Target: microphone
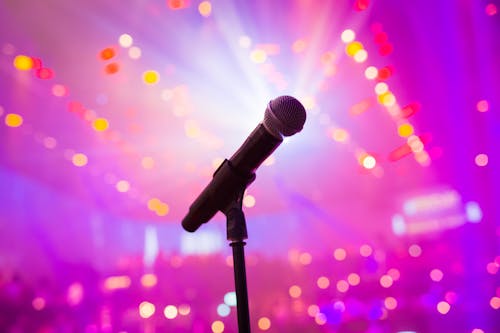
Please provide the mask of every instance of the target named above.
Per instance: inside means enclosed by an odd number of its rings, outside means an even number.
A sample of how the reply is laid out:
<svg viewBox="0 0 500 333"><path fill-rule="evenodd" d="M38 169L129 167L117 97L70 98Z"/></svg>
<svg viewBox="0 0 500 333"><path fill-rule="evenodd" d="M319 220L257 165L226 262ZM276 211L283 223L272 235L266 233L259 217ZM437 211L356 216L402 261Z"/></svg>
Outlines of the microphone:
<svg viewBox="0 0 500 333"><path fill-rule="evenodd" d="M283 141L283 136L290 136L302 130L306 117L306 111L302 104L292 96L280 96L270 101L265 111L264 118L230 159L223 162L214 173L213 178L189 208L189 212L182 221L183 228L187 231L194 232L204 223L208 222L218 211L223 211L244 192L247 186L255 180L255 171L272 153Z"/></svg>

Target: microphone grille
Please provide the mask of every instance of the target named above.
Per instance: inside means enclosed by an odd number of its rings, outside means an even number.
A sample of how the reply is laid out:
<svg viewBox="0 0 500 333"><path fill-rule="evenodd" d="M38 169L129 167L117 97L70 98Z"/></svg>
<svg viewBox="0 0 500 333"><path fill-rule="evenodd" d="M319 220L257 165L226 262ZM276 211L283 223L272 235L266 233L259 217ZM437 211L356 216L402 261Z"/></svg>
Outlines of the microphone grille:
<svg viewBox="0 0 500 333"><path fill-rule="evenodd" d="M306 120L306 112L304 107L296 98L289 96L280 96L270 101L266 109L263 123L267 130L273 134L280 137L282 136L290 136L302 130L304 124Z"/></svg>

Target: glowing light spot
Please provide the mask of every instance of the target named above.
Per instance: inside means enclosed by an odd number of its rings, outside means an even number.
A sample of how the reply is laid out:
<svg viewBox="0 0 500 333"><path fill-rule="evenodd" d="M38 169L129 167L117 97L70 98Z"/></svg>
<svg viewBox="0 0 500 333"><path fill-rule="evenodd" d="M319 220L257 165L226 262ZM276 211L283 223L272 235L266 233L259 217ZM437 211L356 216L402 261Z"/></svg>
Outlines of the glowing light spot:
<svg viewBox="0 0 500 333"><path fill-rule="evenodd" d="M400 276L400 272L399 270L395 268L392 268L387 271L387 275L388 275L395 281L399 280Z"/></svg>
<svg viewBox="0 0 500 333"><path fill-rule="evenodd" d="M404 137L408 137L414 133L414 129L412 125L408 123L402 123L398 128L398 132L399 136Z"/></svg>
<svg viewBox="0 0 500 333"><path fill-rule="evenodd" d="M329 279L327 277L323 276L322 276L317 279L317 286L321 289L327 289L329 287L330 283Z"/></svg>
<svg viewBox="0 0 500 333"><path fill-rule="evenodd" d="M482 153L477 155L476 154L475 160L475 164L480 167L483 167L487 165L488 163L488 155Z"/></svg>
<svg viewBox="0 0 500 333"><path fill-rule="evenodd" d="M377 95L381 95L387 92L388 92L389 88L387 84L383 82L380 82L376 84L374 90Z"/></svg>
<svg viewBox="0 0 500 333"><path fill-rule="evenodd" d="M361 63L365 62L368 58L368 54L366 50L362 49L361 48L354 56L354 60L359 63Z"/></svg>
<svg viewBox="0 0 500 333"><path fill-rule="evenodd" d="M262 331L268 330L271 326L271 322L269 318L265 317L261 317L258 321L258 325L259 329L264 330Z"/></svg>
<svg viewBox="0 0 500 333"><path fill-rule="evenodd" d="M252 42L250 38L251 37L245 36L240 36L239 39L239 43L240 47L245 48L250 48L251 44L252 46Z"/></svg>
<svg viewBox="0 0 500 333"><path fill-rule="evenodd" d="M422 250L420 246L416 244L412 244L409 248L408 251L410 256L414 257L418 257L422 254Z"/></svg>
<svg viewBox="0 0 500 333"><path fill-rule="evenodd" d="M124 193L129 191L130 187L130 183L128 181L124 180L121 180L116 183L116 188L118 192Z"/></svg>
<svg viewBox="0 0 500 333"><path fill-rule="evenodd" d="M356 11L362 11L367 9L370 3L370 0L356 0L353 6Z"/></svg>
<svg viewBox="0 0 500 333"><path fill-rule="evenodd" d="M224 323L221 321L217 320L212 323L211 328L213 333L222 333L224 330Z"/></svg>
<svg viewBox="0 0 500 333"><path fill-rule="evenodd" d="M233 291L229 292L224 295L224 303L229 306L236 306L237 302L236 293ZM230 259L232 259L231 257ZM232 260L231 261L232 263Z"/></svg>
<svg viewBox="0 0 500 333"><path fill-rule="evenodd" d="M75 166L80 167L87 165L88 161L88 159L86 155L82 153L77 153L72 156L72 162Z"/></svg>
<svg viewBox="0 0 500 333"><path fill-rule="evenodd" d="M189 314L190 312L190 306L187 304L183 304L179 306L178 311L180 315L185 316Z"/></svg>
<svg viewBox="0 0 500 333"><path fill-rule="evenodd" d="M437 282L441 281L444 275L442 271L439 269L434 269L429 273L430 279L436 282Z"/></svg>
<svg viewBox="0 0 500 333"><path fill-rule="evenodd" d="M54 84L52 88L52 94L57 97L61 97L66 96L68 92L66 87L60 84Z"/></svg>
<svg viewBox="0 0 500 333"><path fill-rule="evenodd" d="M40 311L44 309L46 304L46 302L44 298L40 297L35 297L32 301L32 305L35 310Z"/></svg>
<svg viewBox="0 0 500 333"><path fill-rule="evenodd" d="M476 106L478 111L481 112L487 112L489 109L489 104L487 100L482 100L478 102Z"/></svg>
<svg viewBox="0 0 500 333"><path fill-rule="evenodd" d="M342 261L346 259L347 253L345 249L341 248L336 248L338 249L335 249L333 254L334 258L338 261Z"/></svg>
<svg viewBox="0 0 500 333"><path fill-rule="evenodd" d="M172 319L176 318L178 314L178 310L176 306L172 305L167 305L164 309L164 316L168 319Z"/></svg>
<svg viewBox="0 0 500 333"><path fill-rule="evenodd" d="M438 303L436 307L438 312L444 315L445 314L447 314L450 310L451 307L450 304L445 301L442 301Z"/></svg>
<svg viewBox="0 0 500 333"><path fill-rule="evenodd" d="M10 113L6 115L4 120L6 125L9 127L18 127L22 125L23 121L23 119L21 115L13 113Z"/></svg>
<svg viewBox="0 0 500 333"><path fill-rule="evenodd" d="M118 63L114 62L107 64L104 69L105 73L110 75L118 72L120 68Z"/></svg>
<svg viewBox="0 0 500 333"><path fill-rule="evenodd" d="M299 286L295 285L294 285L289 288L289 294L292 298L296 298L300 297L302 293L302 290Z"/></svg>
<svg viewBox="0 0 500 333"><path fill-rule="evenodd" d="M162 202L156 207L155 211L158 216L166 216L169 212L170 208L168 204Z"/></svg>
<svg viewBox="0 0 500 333"><path fill-rule="evenodd" d="M377 68L373 66L368 66L370 67L367 67L364 73L366 78L370 80L372 80L378 77L378 72Z"/></svg>
<svg viewBox="0 0 500 333"><path fill-rule="evenodd" d="M499 309L500 309L500 297L497 297L495 296L490 299L490 303L489 303L492 308L496 310Z"/></svg>
<svg viewBox="0 0 500 333"><path fill-rule="evenodd" d="M309 265L312 261L312 255L310 253L306 252L300 254L299 258L299 262L303 265Z"/></svg>
<svg viewBox="0 0 500 333"><path fill-rule="evenodd" d="M128 53L128 54L130 58L135 60L139 59L142 55L142 51L139 47L133 46L129 48Z"/></svg>
<svg viewBox="0 0 500 333"><path fill-rule="evenodd" d="M151 317L155 312L155 305L149 302L145 301L144 301L140 303L139 308L139 313L142 318L146 319Z"/></svg>
<svg viewBox="0 0 500 333"><path fill-rule="evenodd" d="M497 6L495 4L491 3L490 3L485 7L485 11L487 15L492 16L496 14L497 14Z"/></svg>
<svg viewBox="0 0 500 333"><path fill-rule="evenodd" d="M160 78L159 75L159 73L153 70L148 70L143 73L143 81L147 84L152 85L158 83Z"/></svg>
<svg viewBox="0 0 500 333"><path fill-rule="evenodd" d="M295 41L292 46L292 51L295 53L300 53L306 50L307 45L306 41L302 39L299 39Z"/></svg>
<svg viewBox="0 0 500 333"><path fill-rule="evenodd" d="M379 103L387 107L394 106L396 102L396 98L395 97L391 92L388 91L378 96L378 99Z"/></svg>
<svg viewBox="0 0 500 333"><path fill-rule="evenodd" d="M393 280L391 276L387 275L383 275L380 279L379 281L381 286L385 288L388 288L392 286L393 284Z"/></svg>
<svg viewBox="0 0 500 333"><path fill-rule="evenodd" d="M361 164L364 168L369 169L374 169L377 163L375 157L371 156L373 155L365 154L361 159Z"/></svg>
<svg viewBox="0 0 500 333"><path fill-rule="evenodd" d="M54 73L51 69L47 68L39 68L41 69L37 69L36 74L37 77L41 79L46 80L50 79L54 77Z"/></svg>
<svg viewBox="0 0 500 333"><path fill-rule="evenodd" d="M360 284L360 276L356 273L350 273L347 278L347 282L352 286L356 286Z"/></svg>
<svg viewBox="0 0 500 333"><path fill-rule="evenodd" d="M350 286L348 282L344 280L339 280L336 285L336 287L338 291L343 293L347 292Z"/></svg>
<svg viewBox="0 0 500 333"><path fill-rule="evenodd" d="M53 149L57 146L57 142L55 138L51 137L47 137L43 139L43 144L45 148L49 149Z"/></svg>
<svg viewBox="0 0 500 333"><path fill-rule="evenodd" d="M482 329L476 328L472 330L471 333L485 333Z"/></svg>
<svg viewBox="0 0 500 333"><path fill-rule="evenodd" d="M210 15L212 11L212 6L210 2L208 1L204 1L199 4L198 9L199 13L203 16L206 17L210 16Z"/></svg>
<svg viewBox="0 0 500 333"><path fill-rule="evenodd" d="M110 290L125 289L129 287L131 283L131 281L130 277L126 276L112 276L107 278L106 278L103 285L105 290Z"/></svg>
<svg viewBox="0 0 500 333"><path fill-rule="evenodd" d="M25 55L18 55L14 58L13 63L14 67L19 70L23 71L27 71L32 69L33 67L33 62L32 58Z"/></svg>
<svg viewBox="0 0 500 333"><path fill-rule="evenodd" d="M315 322L319 325L325 325L327 323L327 319L326 315L322 313L318 313L315 317Z"/></svg>
<svg viewBox="0 0 500 333"><path fill-rule="evenodd" d="M99 57L103 60L109 60L115 57L116 53L115 49L111 47L107 47L107 48L102 49L99 54Z"/></svg>
<svg viewBox="0 0 500 333"><path fill-rule="evenodd" d="M151 198L150 200L149 198L147 205L150 210L154 211L161 205L161 201L157 198Z"/></svg>
<svg viewBox="0 0 500 333"><path fill-rule="evenodd" d="M392 53L393 51L393 45L391 43L387 42L380 46L379 50L379 54L383 56L386 56Z"/></svg>
<svg viewBox="0 0 500 333"><path fill-rule="evenodd" d="M353 41L347 45L345 50L346 54L352 57L361 50L363 50L363 46L360 42L356 41Z"/></svg>
<svg viewBox="0 0 500 333"><path fill-rule="evenodd" d="M217 314L222 317L226 317L230 314L231 310L229 306L225 304L219 304L217 308Z"/></svg>
<svg viewBox="0 0 500 333"><path fill-rule="evenodd" d="M252 51L250 55L250 59L255 63L264 63L267 59L267 55L265 51L260 49L255 49L257 50Z"/></svg>
<svg viewBox="0 0 500 333"><path fill-rule="evenodd" d="M109 124L107 120L104 118L98 118L93 121L92 126L93 127L95 131L101 132L105 131L109 128Z"/></svg>
<svg viewBox="0 0 500 333"><path fill-rule="evenodd" d="M396 308L398 304L397 300L393 297L386 297L384 301L384 305L386 309L391 310L397 309Z"/></svg>
<svg viewBox="0 0 500 333"><path fill-rule="evenodd" d="M344 129L340 128L335 128L331 133L331 138L337 142L344 142L348 141L349 137L349 133Z"/></svg>
<svg viewBox="0 0 500 333"><path fill-rule="evenodd" d="M491 262L487 264L486 269L489 274L494 275L498 273L500 265L498 263L494 262Z"/></svg>
<svg viewBox="0 0 500 333"><path fill-rule="evenodd" d="M250 195L245 195L243 199L243 205L246 207L250 208L255 206L256 202L256 200L254 196Z"/></svg>
<svg viewBox="0 0 500 333"><path fill-rule="evenodd" d="M359 251L361 256L365 257L369 257L373 252L373 250L371 246L367 244L362 244Z"/></svg>
<svg viewBox="0 0 500 333"><path fill-rule="evenodd" d="M420 138L414 135L412 135L408 137L407 142L413 152L418 153L423 151L424 147L424 145Z"/></svg>
<svg viewBox="0 0 500 333"><path fill-rule="evenodd" d="M133 37L128 34L122 34L121 36L120 34L118 41L120 46L124 48L128 48L132 46L133 42Z"/></svg>
<svg viewBox="0 0 500 333"><path fill-rule="evenodd" d="M142 286L146 288L150 288L156 285L157 283L157 277L155 274L150 273L142 275L140 281Z"/></svg>
<svg viewBox="0 0 500 333"><path fill-rule="evenodd" d="M75 306L79 304L80 304L83 299L84 295L84 290L82 284L78 282L73 282L68 288L66 298L67 301L70 306Z"/></svg>
<svg viewBox="0 0 500 333"><path fill-rule="evenodd" d="M314 317L318 314L320 310L318 305L314 304L313 304L308 307L307 312L309 316Z"/></svg>
<svg viewBox="0 0 500 333"><path fill-rule="evenodd" d="M346 43L346 44L350 43L354 41L356 37L356 35L354 31L350 29L345 29L341 34L341 38L342 42Z"/></svg>
<svg viewBox="0 0 500 333"><path fill-rule="evenodd" d="M154 159L152 157L146 156L141 159L141 164L144 169L152 169L154 166Z"/></svg>

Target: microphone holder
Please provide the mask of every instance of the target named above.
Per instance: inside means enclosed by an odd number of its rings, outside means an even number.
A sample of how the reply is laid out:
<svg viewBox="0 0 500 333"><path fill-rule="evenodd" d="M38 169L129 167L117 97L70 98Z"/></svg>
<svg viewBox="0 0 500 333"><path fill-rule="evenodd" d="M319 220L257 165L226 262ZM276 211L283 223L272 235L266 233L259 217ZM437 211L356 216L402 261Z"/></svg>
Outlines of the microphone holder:
<svg viewBox="0 0 500 333"><path fill-rule="evenodd" d="M245 189L243 188L238 195L228 206L223 212L226 216L227 222L227 239L232 247L234 275L237 304L238 333L250 333L250 322L247 287L244 249L245 241L248 237L245 217L242 208L243 197Z"/></svg>

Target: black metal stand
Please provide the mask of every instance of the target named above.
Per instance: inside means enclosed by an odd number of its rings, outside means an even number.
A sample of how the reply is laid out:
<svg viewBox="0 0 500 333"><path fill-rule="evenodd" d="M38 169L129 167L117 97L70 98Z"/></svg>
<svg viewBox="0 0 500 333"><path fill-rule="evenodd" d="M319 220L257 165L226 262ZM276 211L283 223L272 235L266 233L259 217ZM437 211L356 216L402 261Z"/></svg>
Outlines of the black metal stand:
<svg viewBox="0 0 500 333"><path fill-rule="evenodd" d="M235 201L231 203L229 207L224 212L227 219L227 239L231 242L230 245L232 247L235 287L237 302L238 332L241 333L250 333L250 322L247 287L244 248L245 244L244 240L248 238L245 217L242 208L242 202L244 193L243 189Z"/></svg>

